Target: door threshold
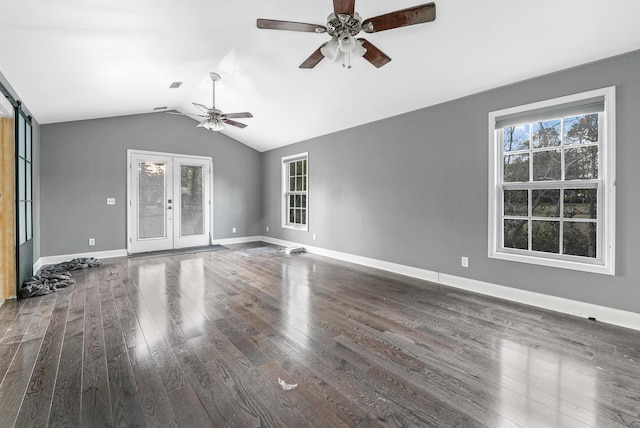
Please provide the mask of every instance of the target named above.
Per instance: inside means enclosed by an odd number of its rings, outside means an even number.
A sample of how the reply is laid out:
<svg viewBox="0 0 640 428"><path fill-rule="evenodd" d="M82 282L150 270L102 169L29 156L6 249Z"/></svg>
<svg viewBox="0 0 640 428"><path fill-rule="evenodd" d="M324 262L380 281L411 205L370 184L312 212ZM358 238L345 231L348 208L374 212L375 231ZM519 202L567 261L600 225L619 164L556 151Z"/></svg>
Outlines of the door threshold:
<svg viewBox="0 0 640 428"><path fill-rule="evenodd" d="M141 259L157 257L178 255L187 254L194 254L204 252L224 250L229 248L219 244L195 247L154 251L137 253L133 253L128 256L129 260L137 260Z"/></svg>

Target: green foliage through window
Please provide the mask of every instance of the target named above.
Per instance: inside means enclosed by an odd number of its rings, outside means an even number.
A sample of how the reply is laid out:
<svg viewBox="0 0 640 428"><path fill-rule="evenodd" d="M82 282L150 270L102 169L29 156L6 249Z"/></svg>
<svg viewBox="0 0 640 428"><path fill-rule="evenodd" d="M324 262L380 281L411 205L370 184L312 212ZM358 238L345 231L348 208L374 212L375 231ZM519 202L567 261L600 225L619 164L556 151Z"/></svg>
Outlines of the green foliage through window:
<svg viewBox="0 0 640 428"><path fill-rule="evenodd" d="M504 248L596 258L597 256L599 155L600 143L599 114L585 114L559 118L555 118L505 127L502 131L503 161L502 180L502 239Z"/></svg>

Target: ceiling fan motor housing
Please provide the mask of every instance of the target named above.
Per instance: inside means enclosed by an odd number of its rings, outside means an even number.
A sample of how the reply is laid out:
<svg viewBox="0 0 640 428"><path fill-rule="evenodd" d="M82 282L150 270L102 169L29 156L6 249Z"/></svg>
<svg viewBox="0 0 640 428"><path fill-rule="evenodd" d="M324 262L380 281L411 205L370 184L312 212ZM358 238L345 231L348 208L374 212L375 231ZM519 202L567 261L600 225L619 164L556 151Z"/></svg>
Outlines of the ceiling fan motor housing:
<svg viewBox="0 0 640 428"><path fill-rule="evenodd" d="M352 37L358 34L362 29L362 20L356 12L353 16L348 14L339 14L337 15L332 13L327 19L327 33L334 38L342 38L350 36Z"/></svg>

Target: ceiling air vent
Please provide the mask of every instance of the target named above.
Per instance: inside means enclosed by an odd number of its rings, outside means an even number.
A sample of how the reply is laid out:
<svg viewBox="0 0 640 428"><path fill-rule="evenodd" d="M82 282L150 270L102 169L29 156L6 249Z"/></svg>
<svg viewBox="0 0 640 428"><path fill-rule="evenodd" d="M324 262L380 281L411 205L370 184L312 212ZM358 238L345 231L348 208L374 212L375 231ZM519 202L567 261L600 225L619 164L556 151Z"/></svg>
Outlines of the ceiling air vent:
<svg viewBox="0 0 640 428"><path fill-rule="evenodd" d="M180 87L183 83L184 82L173 82L170 86L169 88L172 89L176 89Z"/></svg>

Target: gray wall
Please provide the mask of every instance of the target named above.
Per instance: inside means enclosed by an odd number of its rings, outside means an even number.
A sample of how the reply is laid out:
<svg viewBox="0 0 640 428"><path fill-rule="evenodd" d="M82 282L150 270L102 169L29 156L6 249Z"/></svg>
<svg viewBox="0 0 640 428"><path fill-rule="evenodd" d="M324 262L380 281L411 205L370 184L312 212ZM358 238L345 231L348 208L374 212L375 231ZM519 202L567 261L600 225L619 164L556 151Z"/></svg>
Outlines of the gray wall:
<svg viewBox="0 0 640 428"><path fill-rule="evenodd" d="M637 219L640 208L637 186L640 181L640 147L637 128L640 105L640 50L629 54L538 78L263 153L263 176L264 226L270 226L269 236L343 252L517 288L640 313L640 249L640 223ZM613 85L617 86L617 214L616 277L490 259L487 255L488 201L488 113L495 110ZM281 229L281 157L309 151L309 232ZM470 257L470 268L460 266L460 256ZM317 241L311 239L313 233L317 233Z"/></svg>
<svg viewBox="0 0 640 428"><path fill-rule="evenodd" d="M197 122L182 116L158 113L41 125L41 235L41 255L46 256L126 249L126 177L127 149L136 149L213 157L214 229L214 239L248 236L261 234L261 176L260 153L222 134L218 134L196 127ZM116 197L116 206L106 206L106 197ZM91 237L96 238L96 245L89 248L87 240ZM236 235L231 233L233 227L237 228Z"/></svg>

